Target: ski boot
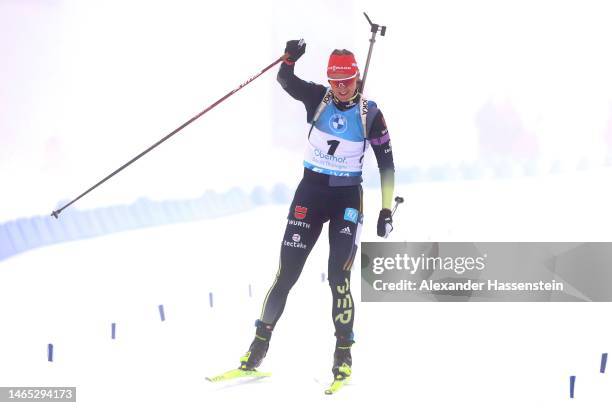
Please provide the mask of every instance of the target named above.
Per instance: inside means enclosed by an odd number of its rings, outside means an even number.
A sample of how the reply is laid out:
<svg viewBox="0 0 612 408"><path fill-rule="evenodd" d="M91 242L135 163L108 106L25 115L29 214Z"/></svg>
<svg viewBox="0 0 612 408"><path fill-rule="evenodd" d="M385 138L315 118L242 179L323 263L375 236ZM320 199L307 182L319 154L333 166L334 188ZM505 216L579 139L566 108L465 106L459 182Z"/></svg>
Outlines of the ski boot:
<svg viewBox="0 0 612 408"><path fill-rule="evenodd" d="M352 364L351 347L354 342L351 336L342 336L338 335L337 337L332 370L335 380L341 380L350 377L352 372Z"/></svg>
<svg viewBox="0 0 612 408"><path fill-rule="evenodd" d="M240 358L240 370L252 371L259 367L267 353L269 347L269 343L273 327L274 326L264 323L258 319L255 324L257 328L255 337L250 346L246 354Z"/></svg>
<svg viewBox="0 0 612 408"><path fill-rule="evenodd" d="M334 354L334 361L332 371L334 375L334 379L330 386L325 390L325 394L330 395L336 393L346 385L350 381L352 372L352 367L351 347L353 343L352 334L347 337L337 335L336 347Z"/></svg>

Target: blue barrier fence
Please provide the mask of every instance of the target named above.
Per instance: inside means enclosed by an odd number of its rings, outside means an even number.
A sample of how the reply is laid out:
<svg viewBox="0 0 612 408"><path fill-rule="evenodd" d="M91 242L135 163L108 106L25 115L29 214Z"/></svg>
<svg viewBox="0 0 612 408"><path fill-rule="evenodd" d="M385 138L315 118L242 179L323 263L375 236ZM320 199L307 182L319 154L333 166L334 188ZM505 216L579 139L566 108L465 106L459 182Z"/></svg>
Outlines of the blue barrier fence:
<svg viewBox="0 0 612 408"><path fill-rule="evenodd" d="M17 219L0 224L0 261L19 253L42 246L94 237L124 231L181 222L187 222L236 214L256 207L273 203L288 203L292 197L292 192L287 186L278 184L269 191L257 186L249 195L237 187L223 194L208 190L200 198L189 200L177 200L155 201L143 197L129 205L119 205L87 210L69 208L62 212L58 220L48 215Z"/></svg>
<svg viewBox="0 0 612 408"><path fill-rule="evenodd" d="M153 201L143 197L129 205L121 205L81 211L74 208L67 208L57 220L48 215L17 219L0 224L0 261L19 253L35 248L52 244L104 235L122 231L180 222L187 222L236 214L256 207L274 203L286 203L291 200L293 191L283 184L277 184L269 191L261 187L256 187L249 194L237 187L222 194L212 191L206 191L201 197L191 200L179 200ZM541 169L537 161L527 161L520 163L507 160L486 163L480 162L467 163L457 166L445 165L428 168L413 167L395 169L396 183L436 182L462 179L467 180L483 179L485 175L496 178L506 178L547 174L556 174L564 171L585 170L591 167L585 159L575 167L562 168L560 161ZM364 185L379 185L379 172L369 172L364 178ZM604 167L612 166L612 155L605 162Z"/></svg>

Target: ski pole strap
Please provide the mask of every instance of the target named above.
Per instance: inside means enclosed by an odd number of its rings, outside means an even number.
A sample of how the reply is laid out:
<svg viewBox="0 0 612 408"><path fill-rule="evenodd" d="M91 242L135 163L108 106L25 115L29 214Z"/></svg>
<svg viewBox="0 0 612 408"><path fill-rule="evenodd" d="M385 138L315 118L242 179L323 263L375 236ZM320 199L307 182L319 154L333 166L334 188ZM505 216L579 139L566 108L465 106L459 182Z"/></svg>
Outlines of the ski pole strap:
<svg viewBox="0 0 612 408"><path fill-rule="evenodd" d="M313 127L327 105L329 105L333 99L333 94L331 88L327 87L327 91L322 100L317 108L313 117L312 124Z"/></svg>
<svg viewBox="0 0 612 408"><path fill-rule="evenodd" d="M363 97L362 96L361 101L360 117L362 123L364 140L367 139L368 133L367 125L368 105L368 100ZM365 152L365 148L364 146L364 150Z"/></svg>

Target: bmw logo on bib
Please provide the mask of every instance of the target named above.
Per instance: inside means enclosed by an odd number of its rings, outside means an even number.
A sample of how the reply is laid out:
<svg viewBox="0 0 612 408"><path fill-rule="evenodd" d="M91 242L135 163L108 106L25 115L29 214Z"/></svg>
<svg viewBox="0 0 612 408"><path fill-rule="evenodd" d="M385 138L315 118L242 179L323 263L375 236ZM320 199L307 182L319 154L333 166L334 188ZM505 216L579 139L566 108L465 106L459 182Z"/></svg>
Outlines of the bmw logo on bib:
<svg viewBox="0 0 612 408"><path fill-rule="evenodd" d="M347 120L343 115L339 114L335 113L337 114L332 115L329 121L329 125L332 130L336 133L343 133L347 130L348 126Z"/></svg>

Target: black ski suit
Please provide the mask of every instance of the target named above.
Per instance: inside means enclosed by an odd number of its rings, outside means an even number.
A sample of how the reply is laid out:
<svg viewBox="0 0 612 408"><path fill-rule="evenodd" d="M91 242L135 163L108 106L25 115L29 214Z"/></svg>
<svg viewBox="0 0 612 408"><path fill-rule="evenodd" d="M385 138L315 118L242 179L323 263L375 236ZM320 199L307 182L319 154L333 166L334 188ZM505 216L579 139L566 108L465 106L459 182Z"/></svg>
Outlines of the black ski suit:
<svg viewBox="0 0 612 408"><path fill-rule="evenodd" d="M341 177L324 174L304 168L304 175L296 191L289 210L288 220L281 247L279 266L275 280L264 301L260 322L272 328L281 316L290 290L299 277L309 254L318 239L324 223L329 221L329 242L328 279L333 298L332 313L336 336L353 340L354 303L350 286L350 278L351 268L356 255L363 214L363 194L361 184L361 177ZM282 86L293 98L305 104L308 123L312 124L315 113L327 92L327 88L322 85L300 80L294 73L294 66L283 63L279 71L278 80ZM368 118L366 140L372 145L380 171L393 171L394 166L389 137L384 118L380 110L376 109ZM336 107L342 111L350 109L360 101L358 97L354 103L345 103L334 100Z"/></svg>

